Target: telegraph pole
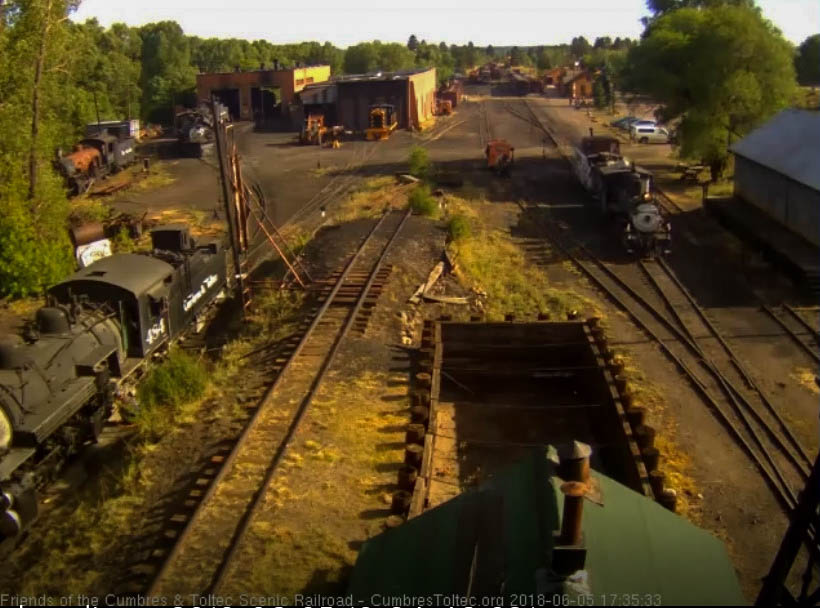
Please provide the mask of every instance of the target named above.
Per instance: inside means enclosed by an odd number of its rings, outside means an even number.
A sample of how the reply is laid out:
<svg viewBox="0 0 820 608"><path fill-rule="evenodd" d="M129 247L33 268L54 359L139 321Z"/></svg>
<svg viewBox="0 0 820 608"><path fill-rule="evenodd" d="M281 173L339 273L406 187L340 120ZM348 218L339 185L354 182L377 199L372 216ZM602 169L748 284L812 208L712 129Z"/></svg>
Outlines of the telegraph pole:
<svg viewBox="0 0 820 608"><path fill-rule="evenodd" d="M236 285L241 301L244 288L240 260L240 251L238 245L236 221L231 209L231 186L227 171L225 156L226 152L223 134L222 125L218 118L215 98L212 94L210 106L212 112L216 151L219 164L220 180L222 186L224 207L232 251L233 264L236 280Z"/></svg>

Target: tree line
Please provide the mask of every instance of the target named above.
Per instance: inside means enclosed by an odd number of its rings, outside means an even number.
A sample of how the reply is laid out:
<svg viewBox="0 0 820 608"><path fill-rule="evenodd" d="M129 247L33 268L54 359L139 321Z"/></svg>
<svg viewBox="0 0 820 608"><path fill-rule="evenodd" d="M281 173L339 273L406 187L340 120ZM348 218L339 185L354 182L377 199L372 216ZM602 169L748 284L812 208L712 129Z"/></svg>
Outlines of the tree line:
<svg viewBox="0 0 820 608"><path fill-rule="evenodd" d="M273 44L269 42L187 36L176 22L166 21L135 27L117 23L105 29L94 19L79 24L69 19L80 0L0 0L0 295L20 296L41 291L66 275L73 268L66 228L69 206L61 180L51 167L55 148L70 146L82 134L83 126L99 118L140 118L144 121L169 123L175 106L193 103L196 73L256 69L262 66L327 63L335 74L436 66L441 81L487 62L503 60L541 70L580 62L601 74L598 93L611 96L616 89L650 96L660 104L663 119L680 121L682 154L723 163L727 146L790 102L797 77L802 84L820 85L820 35L812 36L795 50L769 22L762 18L753 0L648 0L650 12L641 39L600 37L591 42L579 35L564 45L485 47L428 42L411 35L406 44L372 41L341 49L330 43Z"/></svg>

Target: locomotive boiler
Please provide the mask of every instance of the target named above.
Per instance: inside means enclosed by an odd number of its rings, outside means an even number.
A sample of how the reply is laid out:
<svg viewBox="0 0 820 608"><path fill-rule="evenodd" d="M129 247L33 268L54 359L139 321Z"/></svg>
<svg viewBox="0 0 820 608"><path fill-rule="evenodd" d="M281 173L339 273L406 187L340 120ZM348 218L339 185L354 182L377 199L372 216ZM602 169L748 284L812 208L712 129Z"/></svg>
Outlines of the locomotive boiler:
<svg viewBox="0 0 820 608"><path fill-rule="evenodd" d="M98 260L49 290L46 306L40 309L21 337L0 341L0 550L13 545L36 514L37 493L85 443L95 442L113 409L116 386L153 353L166 346L189 328L196 328L226 287L226 254L218 243L196 244L185 227L169 226L152 231L152 251L147 254L119 254Z"/></svg>

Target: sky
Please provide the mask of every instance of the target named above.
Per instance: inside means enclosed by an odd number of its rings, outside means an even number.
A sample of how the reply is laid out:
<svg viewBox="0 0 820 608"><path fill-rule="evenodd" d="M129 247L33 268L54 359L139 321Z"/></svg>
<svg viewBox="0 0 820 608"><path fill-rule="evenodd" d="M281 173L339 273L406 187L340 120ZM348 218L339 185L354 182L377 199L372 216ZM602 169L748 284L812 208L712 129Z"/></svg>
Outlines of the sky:
<svg viewBox="0 0 820 608"><path fill-rule="evenodd" d="M591 42L598 36L638 38L642 30L640 18L647 14L645 0L483 0L414 0L402 2L385 2L377 0L229 0L84 0L73 19L81 21L94 16L104 27L119 21L135 26L156 21L171 20L178 22L186 33L203 37L262 39L275 43L301 42L310 40L329 41L341 47L375 39L387 42L406 42L411 33L420 40L464 44L471 40L478 46L530 45L568 43L574 36L583 35ZM820 32L820 0L757 0L764 15L780 29L788 40L798 44L810 35Z"/></svg>

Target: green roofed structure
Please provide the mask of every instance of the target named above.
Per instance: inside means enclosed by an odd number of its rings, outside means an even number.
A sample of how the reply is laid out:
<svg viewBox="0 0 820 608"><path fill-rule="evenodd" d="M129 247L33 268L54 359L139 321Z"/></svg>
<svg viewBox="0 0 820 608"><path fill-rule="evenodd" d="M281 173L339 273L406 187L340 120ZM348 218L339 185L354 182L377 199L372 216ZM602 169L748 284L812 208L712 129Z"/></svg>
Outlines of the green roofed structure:
<svg viewBox="0 0 820 608"><path fill-rule="evenodd" d="M584 493L580 543L567 547L560 535L564 495L571 486L564 484L555 450L545 453L537 449L517 464L501 472L474 491L468 491L367 541L361 549L348 588L354 600L370 605L421 605L425 602L447 603L446 595L476 600L470 605L506 605L746 605L734 569L720 540L646 497L593 470Z"/></svg>

